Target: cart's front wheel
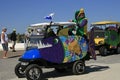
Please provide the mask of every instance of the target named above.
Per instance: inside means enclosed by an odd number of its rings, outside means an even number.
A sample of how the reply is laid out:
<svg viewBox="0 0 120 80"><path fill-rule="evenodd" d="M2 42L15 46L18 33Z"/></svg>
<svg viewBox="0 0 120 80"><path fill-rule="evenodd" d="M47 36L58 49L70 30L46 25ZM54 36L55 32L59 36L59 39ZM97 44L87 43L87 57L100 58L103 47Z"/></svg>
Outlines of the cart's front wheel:
<svg viewBox="0 0 120 80"><path fill-rule="evenodd" d="M21 64L22 63L18 63L15 67L15 74L19 77L17 78L21 78L25 77L24 69L22 69Z"/></svg>
<svg viewBox="0 0 120 80"><path fill-rule="evenodd" d="M76 75L84 73L85 69L85 65L84 61L77 61L75 62L74 62L72 70L74 72L72 73Z"/></svg>
<svg viewBox="0 0 120 80"><path fill-rule="evenodd" d="M34 64L30 65L26 68L26 70L25 75L26 73L26 78L29 80L41 80L42 76L42 70L38 65Z"/></svg>

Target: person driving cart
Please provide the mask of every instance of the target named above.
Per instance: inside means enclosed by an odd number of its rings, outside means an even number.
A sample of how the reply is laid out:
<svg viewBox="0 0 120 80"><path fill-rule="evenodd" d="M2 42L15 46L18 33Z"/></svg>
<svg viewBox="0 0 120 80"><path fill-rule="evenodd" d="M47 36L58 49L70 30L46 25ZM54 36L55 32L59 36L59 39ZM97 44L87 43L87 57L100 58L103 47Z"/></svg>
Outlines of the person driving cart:
<svg viewBox="0 0 120 80"><path fill-rule="evenodd" d="M51 37L52 36L56 36L56 35L53 30L54 29L49 28L48 27L47 32L45 36L45 38Z"/></svg>

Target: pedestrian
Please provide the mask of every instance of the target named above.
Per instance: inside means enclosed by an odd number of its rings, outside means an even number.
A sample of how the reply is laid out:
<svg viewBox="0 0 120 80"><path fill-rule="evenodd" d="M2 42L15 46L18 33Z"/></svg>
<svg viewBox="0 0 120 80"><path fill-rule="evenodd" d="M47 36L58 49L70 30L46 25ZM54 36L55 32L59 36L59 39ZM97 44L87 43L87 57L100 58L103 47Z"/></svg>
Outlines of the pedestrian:
<svg viewBox="0 0 120 80"><path fill-rule="evenodd" d="M29 26L25 33L25 43L27 40L28 42L31 35L31 32Z"/></svg>
<svg viewBox="0 0 120 80"><path fill-rule="evenodd" d="M31 35L32 37L34 34L34 30L29 27L28 27L27 31L25 33L25 41L29 41Z"/></svg>
<svg viewBox="0 0 120 80"><path fill-rule="evenodd" d="M16 29L13 29L13 33L12 31L10 38L12 42L12 47L9 48L12 49L12 52L16 52L15 48L17 37L16 33Z"/></svg>
<svg viewBox="0 0 120 80"><path fill-rule="evenodd" d="M8 36L6 32L7 30L7 28L3 28L1 34L1 42L3 49L3 58L7 58L8 48Z"/></svg>

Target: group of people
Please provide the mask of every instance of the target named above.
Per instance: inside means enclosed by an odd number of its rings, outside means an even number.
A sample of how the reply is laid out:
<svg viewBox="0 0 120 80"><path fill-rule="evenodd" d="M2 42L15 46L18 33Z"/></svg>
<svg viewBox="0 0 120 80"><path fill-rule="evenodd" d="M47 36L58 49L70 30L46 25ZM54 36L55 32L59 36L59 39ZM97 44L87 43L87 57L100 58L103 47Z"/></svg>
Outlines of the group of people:
<svg viewBox="0 0 120 80"><path fill-rule="evenodd" d="M7 32L7 28L2 28L1 37L1 42L3 49L3 58L7 58L7 54L9 49L8 48L8 40L9 40L8 36L6 32ZM14 28L13 31L10 36L10 40L12 41L12 47L9 48L12 49L13 52L16 52L15 48L16 40L17 40L16 36L17 38L16 31Z"/></svg>

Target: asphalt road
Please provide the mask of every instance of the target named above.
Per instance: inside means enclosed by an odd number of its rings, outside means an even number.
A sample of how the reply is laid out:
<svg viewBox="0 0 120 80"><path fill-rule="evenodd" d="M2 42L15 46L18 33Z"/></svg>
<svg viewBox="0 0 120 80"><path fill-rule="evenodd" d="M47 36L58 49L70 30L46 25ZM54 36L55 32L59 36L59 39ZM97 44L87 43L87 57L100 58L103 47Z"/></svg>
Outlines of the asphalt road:
<svg viewBox="0 0 120 80"><path fill-rule="evenodd" d="M1 54L2 52L0 51L0 80L26 80L26 78L17 78L17 77L14 72L14 69L17 63L19 63L18 58L19 60L20 55L22 55L23 51L18 51L14 53L13 52L9 52L8 57L10 57L6 59L2 59L2 54ZM120 63L120 54L113 54L115 55L110 55L103 57L99 56L98 54L97 59L98 60L91 60L86 62L86 73L89 73L90 74L96 71L100 71L100 69L105 69L109 68L109 65L110 64ZM63 74L55 72L53 68L49 68L51 69L43 69L44 75L44 80L49 80L49 78L53 77L55 78L67 76L73 76L72 73L67 72L65 73L61 73ZM99 67L95 68L92 68L91 70L90 66L92 66L92 63L96 64L100 63L98 64L103 64L108 65L108 66L102 66L96 65ZM50 80L52 80L51 78Z"/></svg>

